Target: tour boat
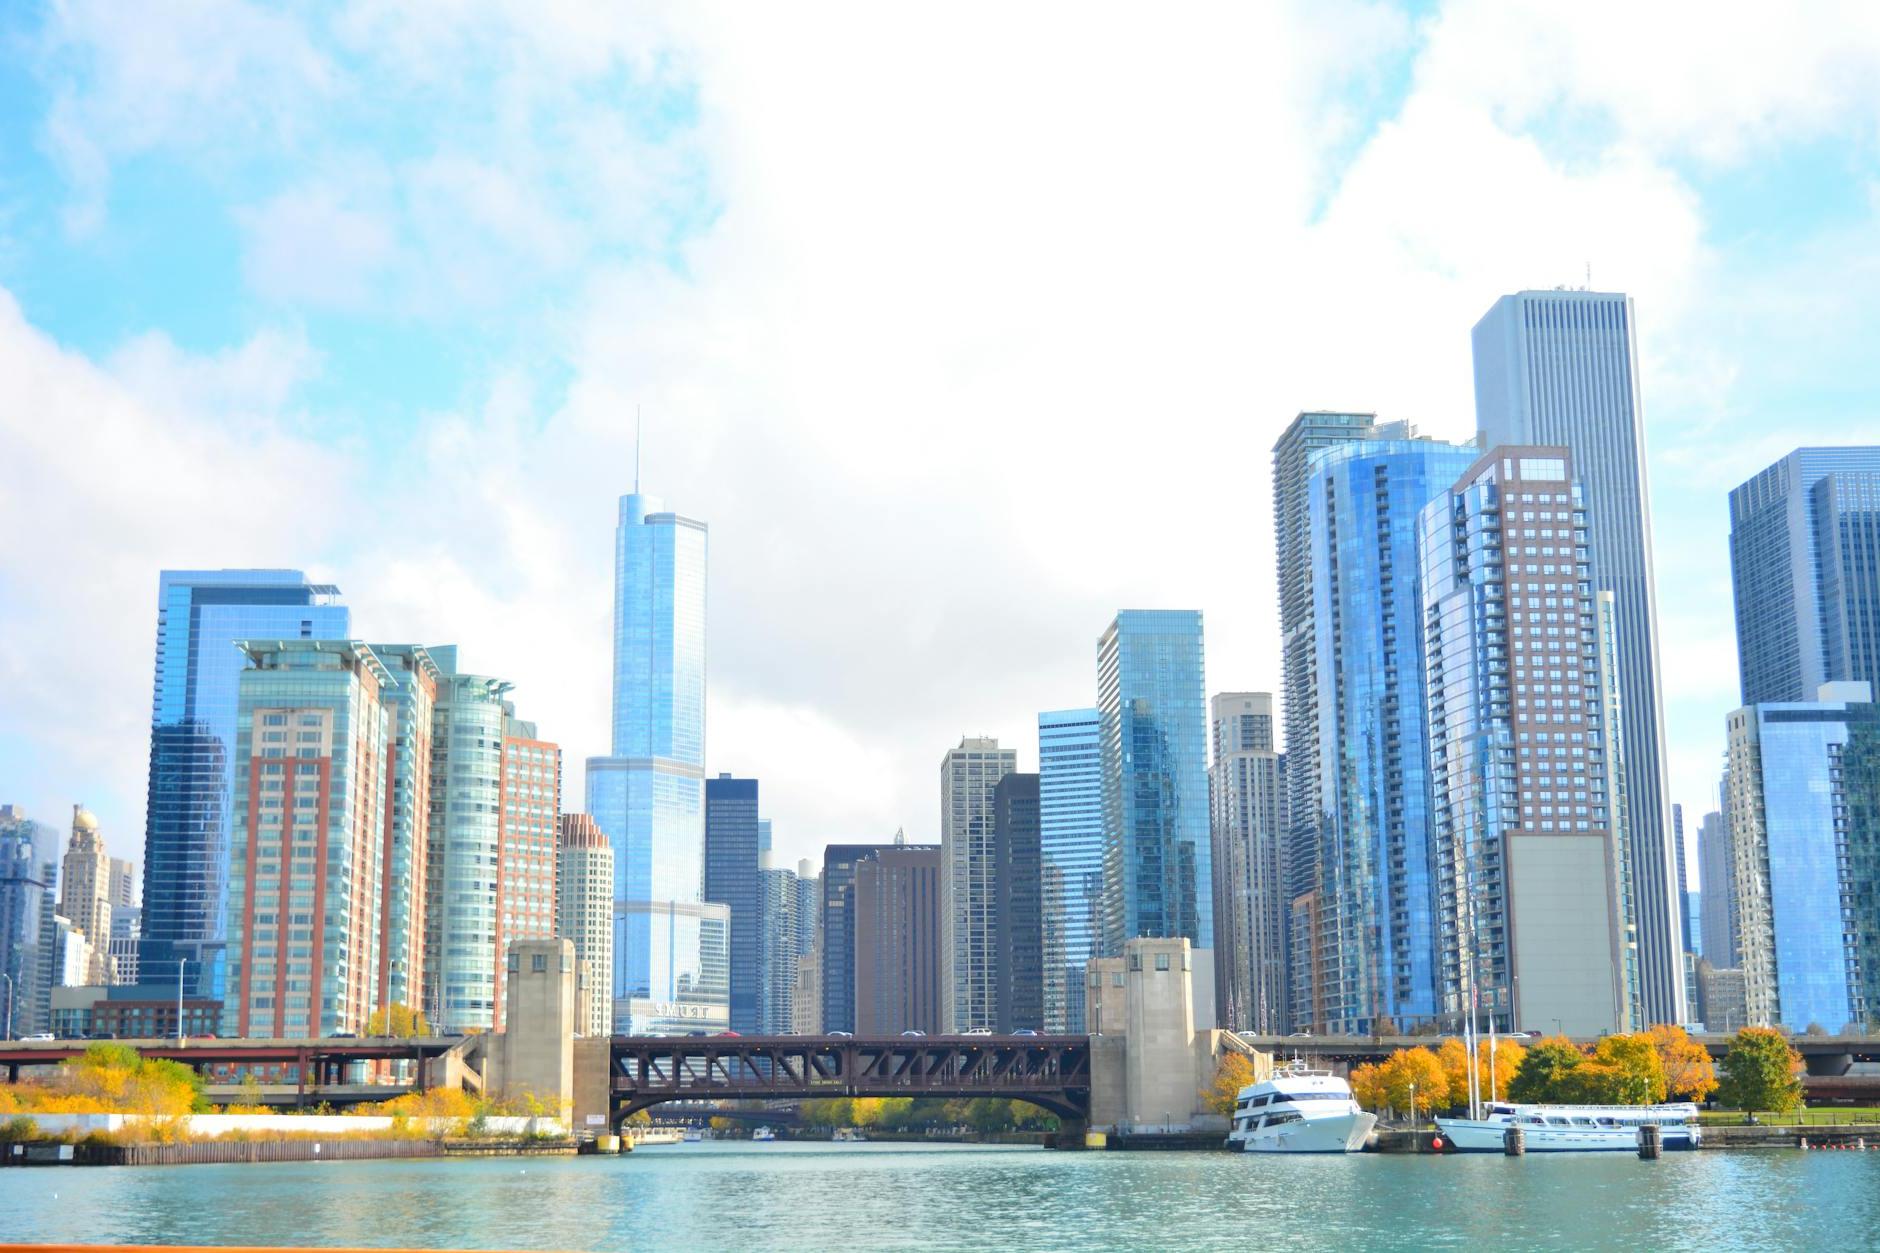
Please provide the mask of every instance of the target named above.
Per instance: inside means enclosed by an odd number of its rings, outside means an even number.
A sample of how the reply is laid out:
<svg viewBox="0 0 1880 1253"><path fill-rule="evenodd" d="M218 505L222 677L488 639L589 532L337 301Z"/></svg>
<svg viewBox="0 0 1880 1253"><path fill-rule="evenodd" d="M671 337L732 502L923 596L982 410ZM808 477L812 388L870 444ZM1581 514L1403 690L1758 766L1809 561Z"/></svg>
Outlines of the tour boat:
<svg viewBox="0 0 1880 1253"><path fill-rule="evenodd" d="M1312 1071L1298 1063L1274 1073L1270 1079L1242 1088L1237 1095L1228 1145L1243 1152L1348 1153L1362 1151L1378 1119L1359 1107L1346 1080L1327 1072Z"/></svg>
<svg viewBox="0 0 1880 1253"><path fill-rule="evenodd" d="M1531 1104L1490 1101L1480 1119L1439 1117L1435 1120L1446 1147L1459 1151L1504 1151L1506 1133L1512 1126L1521 1128L1526 1152L1593 1151L1623 1151L1636 1149L1641 1125L1659 1125L1662 1146L1665 1151L1695 1149L1701 1141L1696 1105L1688 1102L1640 1106L1612 1105Z"/></svg>
<svg viewBox="0 0 1880 1253"><path fill-rule="evenodd" d="M682 1137L683 1141L688 1143L695 1142L701 1142L703 1139L703 1134L699 1129L693 1128L687 1128L683 1133Z"/></svg>
<svg viewBox="0 0 1880 1253"><path fill-rule="evenodd" d="M764 1142L773 1141L777 1138L774 1131L766 1126L760 1126L754 1130L751 1137L754 1142Z"/></svg>
<svg viewBox="0 0 1880 1253"><path fill-rule="evenodd" d="M861 1131L852 1127L840 1127L835 1129L832 1135L832 1142L860 1142L865 1141L866 1137Z"/></svg>

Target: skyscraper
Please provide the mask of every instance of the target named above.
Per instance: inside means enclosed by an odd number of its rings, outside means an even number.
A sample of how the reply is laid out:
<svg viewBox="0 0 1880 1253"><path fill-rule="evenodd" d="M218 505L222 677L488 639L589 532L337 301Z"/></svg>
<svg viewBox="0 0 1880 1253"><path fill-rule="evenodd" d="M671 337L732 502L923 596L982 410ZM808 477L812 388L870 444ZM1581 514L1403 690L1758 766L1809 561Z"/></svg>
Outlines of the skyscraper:
<svg viewBox="0 0 1880 1253"><path fill-rule="evenodd" d="M1729 714L1724 809L1732 846L1747 1022L1796 1031L1865 1026L1880 1009L1880 708L1865 682L1824 683L1813 702L1763 702Z"/></svg>
<svg viewBox="0 0 1880 1253"><path fill-rule="evenodd" d="M944 871L941 884L942 942L941 1022L946 1030L958 1032L994 1026L1000 956L996 948L993 796L998 780L1016 769L1016 750L1000 749L996 739L966 737L943 756L940 773L941 812L940 842Z"/></svg>
<svg viewBox="0 0 1880 1253"><path fill-rule="evenodd" d="M71 921L73 930L84 937L90 948L84 983L93 987L117 982L109 951L111 906L109 898L111 862L103 842L96 816L75 804L70 839L61 863L59 912Z"/></svg>
<svg viewBox="0 0 1880 1253"><path fill-rule="evenodd" d="M388 796L388 846L381 886L378 997L378 1008L400 1005L422 1010L431 819L432 737L440 671L427 649L412 645L380 644L370 646L390 678L381 696L389 719L385 784Z"/></svg>
<svg viewBox="0 0 1880 1253"><path fill-rule="evenodd" d="M1422 507L1445 491L1476 457L1479 450L1422 439L1372 439L1336 445L1314 454L1308 482L1309 547L1318 671L1312 806L1318 816L1317 863L1303 879L1310 885L1307 919L1306 954L1295 954L1294 977L1310 988L1310 1027L1327 1032L1369 1032L1385 1017L1404 1030L1436 1012L1428 808L1428 755L1416 522Z"/></svg>
<svg viewBox="0 0 1880 1253"><path fill-rule="evenodd" d="M616 857L615 1029L631 1035L729 1026L728 987L711 970L728 951L729 910L702 902L706 685L706 588L708 540L706 524L663 509L661 501L639 492L621 497L615 541L613 736L611 755L587 761L587 808L613 845Z"/></svg>
<svg viewBox="0 0 1880 1253"><path fill-rule="evenodd" d="M1102 799L1101 715L1095 707L1041 712L1038 716L1040 837L1044 1030L1050 1033L1081 1033L1085 1031L1084 965L1100 945L1104 838Z"/></svg>
<svg viewBox="0 0 1880 1253"><path fill-rule="evenodd" d="M758 779L738 779L724 773L705 781L704 866L704 898L729 909L730 1028L745 1034L759 1032L760 972L760 933L763 923Z"/></svg>
<svg viewBox="0 0 1880 1253"><path fill-rule="evenodd" d="M1209 776L1213 849L1216 1000L1222 1026L1238 1031L1281 1033L1286 1030L1285 941L1288 901L1283 874L1282 802L1278 754L1274 750L1273 700L1268 692L1217 693L1210 702L1214 757Z"/></svg>
<svg viewBox="0 0 1880 1253"><path fill-rule="evenodd" d="M1684 979L1671 818L1665 771L1665 745L1643 413L1639 395L1634 310L1629 296L1583 291L1529 291L1503 297L1480 319L1473 332L1477 419L1483 445L1567 446L1589 501L1588 533L1597 561L1592 573L1595 589L1613 594L1632 895L1636 903L1642 1009L1651 1022L1684 1021Z"/></svg>
<svg viewBox="0 0 1880 1253"><path fill-rule="evenodd" d="M160 574L144 867L145 885L140 952L141 977L155 986L174 978L183 958L192 993L220 1000L229 849L233 817L230 808L239 680L245 664L238 640L345 639L350 633L349 615L332 585L309 583L298 570L169 571Z"/></svg>
<svg viewBox="0 0 1880 1253"><path fill-rule="evenodd" d="M1635 1010L1633 935L1624 887L1625 839L1613 739L1615 718L1602 677L1600 598L1592 582L1586 502L1564 447L1502 447L1485 453L1421 513L1420 573L1429 736L1430 856L1434 872L1438 1015L1452 1030L1469 1019L1507 1031L1550 1022L1575 1035L1639 1028Z"/></svg>
<svg viewBox="0 0 1880 1253"><path fill-rule="evenodd" d="M387 821L385 766L391 724L384 701L392 676L370 648L356 641L288 640L245 644L248 666L239 679L234 800L237 818L229 884L227 995L223 1015L223 1033L240 1037L325 1037L341 1032L363 1033L378 999L380 916Z"/></svg>
<svg viewBox="0 0 1880 1253"><path fill-rule="evenodd" d="M1103 885L1103 949L1108 956L1120 954L1125 940L1138 937L1186 937L1199 949L1213 949L1211 854L1207 794L1207 721L1204 681L1202 614L1197 611L1122 610L1098 640L1098 672L1105 849Z"/></svg>
<svg viewBox="0 0 1880 1253"><path fill-rule="evenodd" d="M1737 958L1735 880L1728 829L1721 812L1715 811L1703 815L1698 832L1699 873L1704 907L1699 951L1716 968L1736 968Z"/></svg>
<svg viewBox="0 0 1880 1253"><path fill-rule="evenodd" d="M1798 448L1730 492L1731 553L1742 698L1745 704L1806 701L1827 681L1863 681L1880 686L1880 446Z"/></svg>
<svg viewBox="0 0 1880 1253"><path fill-rule="evenodd" d="M948 1030L942 1015L942 884L945 878L944 855L937 845L898 845L875 848L853 864L855 1031L862 1036L893 1036L909 1030L931 1032Z"/></svg>
<svg viewBox="0 0 1880 1253"><path fill-rule="evenodd" d="M1040 1030L1043 1026L1043 948L1039 803L1039 775L1014 772L1001 776L993 795L993 856L995 983L995 1029L1004 1035L1020 1029Z"/></svg>
<svg viewBox="0 0 1880 1253"><path fill-rule="evenodd" d="M885 844L836 844L826 846L820 885L820 1023L823 1031L854 1031L857 1011L855 997L857 962L855 883L857 864L879 850L908 846L899 831L894 842Z"/></svg>
<svg viewBox="0 0 1880 1253"><path fill-rule="evenodd" d="M0 1016L10 1014L15 1036L29 1035L48 1029L49 997L42 983L41 935L44 915L53 912L52 888L57 873L56 831L48 825L27 818L14 804L0 805L0 973L8 976L0 984Z"/></svg>
<svg viewBox="0 0 1880 1253"><path fill-rule="evenodd" d="M608 1036L612 1031L614 857L612 847L589 815L578 813L561 814L555 883L557 899L558 936L574 942L578 967L585 967L587 1016L576 1024L580 1034L590 1037Z"/></svg>
<svg viewBox="0 0 1880 1253"><path fill-rule="evenodd" d="M813 954L817 901L815 877L807 860L800 861L796 869L772 866L770 849L760 853L761 898L758 909L758 987L756 1032L772 1036L798 1031L796 996L803 960Z"/></svg>

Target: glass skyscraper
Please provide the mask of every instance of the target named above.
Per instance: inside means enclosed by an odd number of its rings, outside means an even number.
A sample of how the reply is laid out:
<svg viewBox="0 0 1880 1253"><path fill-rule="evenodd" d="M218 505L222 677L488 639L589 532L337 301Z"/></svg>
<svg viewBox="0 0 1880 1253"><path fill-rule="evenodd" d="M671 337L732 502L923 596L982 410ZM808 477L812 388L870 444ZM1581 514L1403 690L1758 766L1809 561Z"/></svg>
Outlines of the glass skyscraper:
<svg viewBox="0 0 1880 1253"><path fill-rule="evenodd" d="M1869 1024L1880 1009L1880 795L1880 710L1867 683L1825 683L1813 702L1763 702L1731 713L1724 799L1735 879L1739 944L1748 1022L1801 1032L1815 1026L1833 1032Z"/></svg>
<svg viewBox="0 0 1880 1253"><path fill-rule="evenodd" d="M587 762L587 809L612 843L616 854L615 1030L631 1035L728 1026L728 910L703 903L707 528L705 524L664 510L659 500L636 491L621 498L616 532L612 754Z"/></svg>
<svg viewBox="0 0 1880 1253"><path fill-rule="evenodd" d="M1807 700L1827 681L1861 681L1880 686L1880 446L1798 448L1730 492L1731 554L1742 699L1747 704Z"/></svg>
<svg viewBox="0 0 1880 1253"><path fill-rule="evenodd" d="M763 884L760 871L759 781L722 774L705 782L704 895L708 901L723 905L729 910L730 1027L745 1034L759 1032L762 970L760 966L761 930L764 923Z"/></svg>
<svg viewBox="0 0 1880 1253"><path fill-rule="evenodd" d="M1273 695L1262 692L1216 693L1210 704L1213 739L1210 791L1214 886L1216 1003L1221 1025L1237 1031L1280 1033L1286 1031L1285 942L1289 909L1283 874L1284 805L1279 756L1274 750Z"/></svg>
<svg viewBox="0 0 1880 1253"><path fill-rule="evenodd" d="M1044 1031L1079 1034L1085 1031L1084 965L1100 945L1104 841L1102 799L1101 714L1095 707L1042 712L1038 715L1041 888L1043 924Z"/></svg>
<svg viewBox="0 0 1880 1253"><path fill-rule="evenodd" d="M1639 390L1633 304L1624 294L1558 290L1521 292L1501 298L1473 328L1476 417L1483 445L1567 446L1587 494L1595 589L1612 593L1620 696L1631 879L1638 912L1641 1005L1651 1022L1685 1022L1683 956L1668 792L1644 423Z"/></svg>
<svg viewBox="0 0 1880 1253"><path fill-rule="evenodd" d="M1371 440L1338 444L1313 455L1309 480L1309 545L1317 658L1316 793L1309 801L1318 816L1317 863L1312 869L1311 1021L1320 1032L1368 1033L1385 1016L1403 1030L1437 1012L1428 805L1428 758L1416 525L1421 509L1449 487L1480 453L1477 449L1424 440Z"/></svg>
<svg viewBox="0 0 1880 1253"><path fill-rule="evenodd" d="M1138 937L1185 937L1198 949L1213 950L1211 847L1207 784L1208 759L1202 616L1199 611L1123 610L1098 641L1098 665L1104 835L1103 954L1121 955L1126 940Z"/></svg>
<svg viewBox="0 0 1880 1253"><path fill-rule="evenodd" d="M349 638L351 622L334 586L311 583L297 570L169 570L160 574L144 868L145 885L139 958L140 978L148 985L173 984L182 960L192 995L219 1000L223 996L226 893L232 827L230 805L240 678L246 663L237 641L333 640Z"/></svg>

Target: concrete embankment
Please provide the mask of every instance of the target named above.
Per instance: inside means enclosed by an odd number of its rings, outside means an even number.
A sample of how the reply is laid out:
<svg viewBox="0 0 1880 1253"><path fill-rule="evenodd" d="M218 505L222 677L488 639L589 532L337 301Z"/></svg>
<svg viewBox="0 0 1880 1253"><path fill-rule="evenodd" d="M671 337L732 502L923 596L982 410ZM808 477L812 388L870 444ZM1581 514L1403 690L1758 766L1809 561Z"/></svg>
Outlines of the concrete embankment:
<svg viewBox="0 0 1880 1253"><path fill-rule="evenodd" d="M113 1144L94 1141L73 1143L50 1141L0 1146L0 1166L75 1165L179 1165L480 1156L574 1155L578 1149L573 1139L481 1140L363 1139L213 1140L166 1144Z"/></svg>

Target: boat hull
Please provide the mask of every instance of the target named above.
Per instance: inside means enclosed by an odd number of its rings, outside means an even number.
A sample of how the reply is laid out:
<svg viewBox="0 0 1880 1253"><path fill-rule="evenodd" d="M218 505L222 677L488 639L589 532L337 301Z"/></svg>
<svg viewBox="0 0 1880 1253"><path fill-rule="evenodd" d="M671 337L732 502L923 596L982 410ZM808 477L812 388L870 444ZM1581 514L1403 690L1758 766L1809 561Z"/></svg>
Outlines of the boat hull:
<svg viewBox="0 0 1880 1253"><path fill-rule="evenodd" d="M1362 1151L1377 1121L1375 1114L1359 1112L1303 1120L1268 1129L1236 1134L1230 1137L1230 1144L1246 1153L1353 1153Z"/></svg>
<svg viewBox="0 0 1880 1253"><path fill-rule="evenodd" d="M1613 1152L1636 1151L1638 1143L1637 1127L1603 1128L1555 1128L1521 1125L1526 1153L1565 1152ZM1447 1149L1460 1152L1504 1152L1507 1123L1438 1118L1436 1122ZM1672 1124L1661 1126L1662 1146L1666 1152L1698 1148L1699 1134L1692 1126Z"/></svg>

